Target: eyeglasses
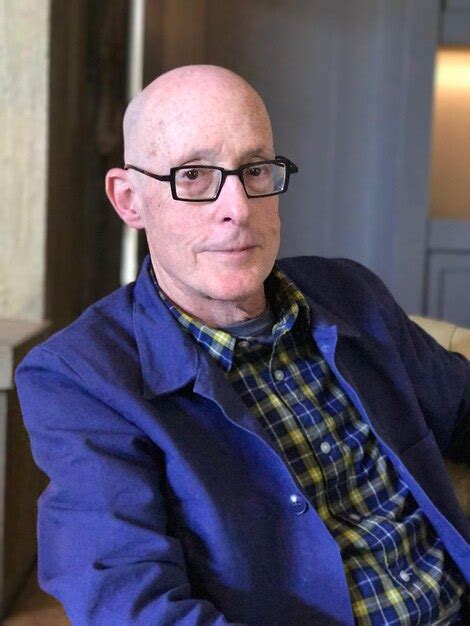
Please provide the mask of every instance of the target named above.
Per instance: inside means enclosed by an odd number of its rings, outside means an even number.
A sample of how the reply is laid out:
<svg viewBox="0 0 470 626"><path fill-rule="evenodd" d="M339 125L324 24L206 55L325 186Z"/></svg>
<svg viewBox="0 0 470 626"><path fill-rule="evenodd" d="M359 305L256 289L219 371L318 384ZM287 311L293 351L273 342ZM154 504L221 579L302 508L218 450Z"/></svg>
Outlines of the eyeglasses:
<svg viewBox="0 0 470 626"><path fill-rule="evenodd" d="M234 170L228 170L221 167L202 165L190 165L170 168L170 175L158 175L132 165L126 164L123 169L131 169L157 180L165 182L170 182L172 197L176 200L192 202L202 202L215 201L219 196L227 176L234 175L238 176L248 198L257 198L281 194L287 191L290 174L298 172L297 166L287 158L277 155L274 160L269 160L247 163Z"/></svg>

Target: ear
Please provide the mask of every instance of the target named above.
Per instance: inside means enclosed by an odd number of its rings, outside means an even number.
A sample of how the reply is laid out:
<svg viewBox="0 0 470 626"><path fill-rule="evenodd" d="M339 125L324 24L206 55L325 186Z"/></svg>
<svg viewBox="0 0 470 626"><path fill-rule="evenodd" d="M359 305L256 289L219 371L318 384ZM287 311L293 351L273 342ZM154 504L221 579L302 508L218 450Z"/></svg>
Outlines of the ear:
<svg viewBox="0 0 470 626"><path fill-rule="evenodd" d="M144 224L140 212L140 199L138 191L133 183L132 179L127 170L120 168L113 168L106 174L105 185L106 193L111 203L121 219L130 227L136 229L144 229Z"/></svg>

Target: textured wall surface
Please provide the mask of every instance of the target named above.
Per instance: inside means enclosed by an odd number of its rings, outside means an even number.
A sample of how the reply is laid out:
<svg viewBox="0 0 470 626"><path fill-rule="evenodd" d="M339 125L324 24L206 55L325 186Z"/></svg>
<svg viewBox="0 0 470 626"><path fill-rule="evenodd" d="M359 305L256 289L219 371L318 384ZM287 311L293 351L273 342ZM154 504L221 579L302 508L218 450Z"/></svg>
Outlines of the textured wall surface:
<svg viewBox="0 0 470 626"><path fill-rule="evenodd" d="M46 203L48 80L49 0L0 0L0 117L2 124L0 143L1 226L0 231L0 318L40 319L43 315L43 310Z"/></svg>

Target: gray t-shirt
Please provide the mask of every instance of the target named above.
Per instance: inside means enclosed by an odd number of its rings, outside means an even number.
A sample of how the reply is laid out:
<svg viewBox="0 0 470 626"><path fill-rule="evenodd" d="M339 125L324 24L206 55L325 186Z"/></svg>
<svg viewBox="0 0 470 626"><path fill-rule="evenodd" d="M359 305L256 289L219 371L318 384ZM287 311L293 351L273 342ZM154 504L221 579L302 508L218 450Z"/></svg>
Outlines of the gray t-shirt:
<svg viewBox="0 0 470 626"><path fill-rule="evenodd" d="M220 329L225 331L235 337L240 338L246 338L250 337L255 338L261 343L272 343L273 339L272 334L272 328L275 322L275 317L271 307L268 302L266 310L261 315L243 322L227 326L221 326Z"/></svg>

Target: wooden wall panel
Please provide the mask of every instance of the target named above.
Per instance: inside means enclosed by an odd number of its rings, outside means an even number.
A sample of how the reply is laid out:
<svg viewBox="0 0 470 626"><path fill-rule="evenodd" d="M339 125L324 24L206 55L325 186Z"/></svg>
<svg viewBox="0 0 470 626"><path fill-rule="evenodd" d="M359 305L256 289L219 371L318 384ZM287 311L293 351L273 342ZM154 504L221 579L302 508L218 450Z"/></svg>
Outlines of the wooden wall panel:
<svg viewBox="0 0 470 626"><path fill-rule="evenodd" d="M122 141L121 122L126 103L127 2L123 0L108 0L99 2L76 0L65 2L54 0L52 4L51 27L51 53L48 224L46 314L56 328L71 321L90 304L119 286L119 271L121 240L121 223L105 196L104 177L108 168L122 163Z"/></svg>

